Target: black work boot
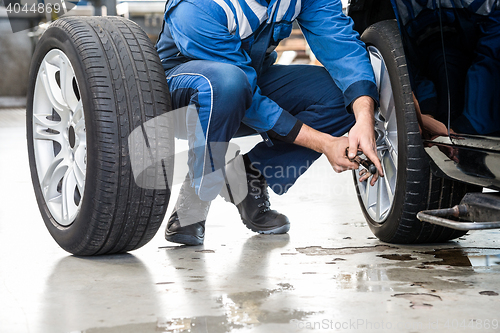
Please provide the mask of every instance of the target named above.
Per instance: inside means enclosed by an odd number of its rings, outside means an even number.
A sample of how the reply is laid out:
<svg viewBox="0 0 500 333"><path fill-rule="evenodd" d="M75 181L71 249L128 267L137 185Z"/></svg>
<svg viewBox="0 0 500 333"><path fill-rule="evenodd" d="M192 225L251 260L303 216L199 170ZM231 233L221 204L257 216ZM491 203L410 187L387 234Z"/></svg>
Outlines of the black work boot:
<svg viewBox="0 0 500 333"><path fill-rule="evenodd" d="M245 164L248 193L244 199L236 205L240 214L242 220L246 227L255 232L263 234L280 234L287 233L290 227L289 221L287 217L270 208L269 193L268 195L267 183L263 175L255 168L251 168L250 161L246 155L243 155L244 164Z"/></svg>
<svg viewBox="0 0 500 333"><path fill-rule="evenodd" d="M187 176L181 188L177 202L167 224L165 232L165 237L167 241L188 245L200 245L204 243L205 229L205 222L210 205L210 201L201 201L195 191L195 189L191 187L189 177Z"/></svg>

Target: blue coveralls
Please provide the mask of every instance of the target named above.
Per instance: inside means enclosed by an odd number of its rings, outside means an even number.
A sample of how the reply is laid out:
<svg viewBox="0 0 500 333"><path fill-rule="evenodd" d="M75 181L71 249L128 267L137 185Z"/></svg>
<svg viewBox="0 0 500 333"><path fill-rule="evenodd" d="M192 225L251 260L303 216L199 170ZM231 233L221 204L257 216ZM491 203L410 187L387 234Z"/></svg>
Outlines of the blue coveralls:
<svg viewBox="0 0 500 333"><path fill-rule="evenodd" d="M353 22L343 14L340 0L272 0L269 4L263 0L171 0L166 5L164 25L157 44L157 50L166 73L174 109L188 106L186 120L189 145L189 171L193 186L201 199L207 201L215 198L224 184L223 179L205 176L223 166L225 149L240 127L246 127L262 134L265 140L254 147L247 155L251 161L264 175L270 187L278 194L285 193L296 180L320 155L315 151L292 144L303 123L323 132L338 136L345 134L356 122L349 108L353 101L364 94L378 101L378 94L373 73L365 47L352 28ZM289 36L296 18L312 50L325 67L301 65L285 66L273 65L276 55L272 50L283 39Z"/></svg>
<svg viewBox="0 0 500 333"><path fill-rule="evenodd" d="M435 115L437 119L446 123L448 119L448 101L450 105L451 126L456 132L474 134L500 134L500 94L498 88L500 81L500 0L392 0L397 6L400 24L411 39L415 41L428 34L429 27L444 25L444 47L447 65L445 70L440 34L436 34L434 40L411 53L424 54L427 64L420 64L424 67L429 67L425 75L434 82L438 101ZM415 93L420 102L430 96L428 88L424 93L417 84ZM447 32L449 27L455 27L458 32L454 35ZM447 85L450 90L450 101L447 97Z"/></svg>

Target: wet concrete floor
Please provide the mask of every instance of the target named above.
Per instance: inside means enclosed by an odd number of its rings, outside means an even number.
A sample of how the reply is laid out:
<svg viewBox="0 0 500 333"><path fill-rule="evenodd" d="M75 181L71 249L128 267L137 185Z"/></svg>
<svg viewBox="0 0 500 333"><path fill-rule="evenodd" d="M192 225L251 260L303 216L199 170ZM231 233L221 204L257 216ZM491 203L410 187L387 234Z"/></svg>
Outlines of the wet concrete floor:
<svg viewBox="0 0 500 333"><path fill-rule="evenodd" d="M272 196L273 207L289 216L292 225L289 234L274 236L255 235L242 225L235 207L218 198L213 204L208 218L205 246L185 247L166 242L163 237L165 222L151 243L128 254L87 258L74 257L59 248L47 232L37 208L30 181L25 140L23 110L0 111L0 332L265 332L489 332L500 331L500 232L496 230L472 232L454 242L421 246L403 246L382 243L373 237L359 209L350 173L335 174L324 159L320 159L285 196ZM246 138L236 142L245 150L249 148L257 138Z"/></svg>

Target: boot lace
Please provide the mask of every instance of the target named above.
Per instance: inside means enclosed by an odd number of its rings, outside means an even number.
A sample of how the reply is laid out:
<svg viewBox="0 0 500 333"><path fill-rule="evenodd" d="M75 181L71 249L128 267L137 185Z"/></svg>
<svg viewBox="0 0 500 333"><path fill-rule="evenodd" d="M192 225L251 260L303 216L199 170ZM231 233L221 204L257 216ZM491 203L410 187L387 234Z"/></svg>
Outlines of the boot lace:
<svg viewBox="0 0 500 333"><path fill-rule="evenodd" d="M250 193L249 193L258 204L257 207L260 208L259 213L263 214L271 210L270 205L270 200L268 191L267 187L267 183L264 177L261 174L260 177L249 177L248 182Z"/></svg>

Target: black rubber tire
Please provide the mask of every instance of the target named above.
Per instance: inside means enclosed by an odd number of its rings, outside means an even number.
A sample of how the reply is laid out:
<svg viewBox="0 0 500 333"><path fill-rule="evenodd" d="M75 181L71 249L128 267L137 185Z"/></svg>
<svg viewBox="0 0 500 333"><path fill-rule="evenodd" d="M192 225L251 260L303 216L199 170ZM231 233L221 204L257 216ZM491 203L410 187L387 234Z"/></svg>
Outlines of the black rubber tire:
<svg viewBox="0 0 500 333"><path fill-rule="evenodd" d="M128 142L129 136L134 129L144 127L146 122L171 110L170 96L164 72L153 44L136 23L120 17L69 17L59 19L50 26L38 42L33 57L30 72L27 113L27 139L32 180L41 215L51 235L64 250L76 255L95 255L117 253L134 250L148 243L156 233L164 218L171 193L167 186L162 189L149 189L138 186L133 175ZM33 109L34 89L40 65L47 53L53 49L59 49L68 57L74 70L83 105L87 142L87 154L85 186L80 210L72 223L67 226L60 225L51 214L43 197L36 167L33 139ZM170 123L164 123L162 128L150 129L169 143L161 152L173 156L173 133ZM164 178L172 179L173 166L162 170Z"/></svg>
<svg viewBox="0 0 500 333"><path fill-rule="evenodd" d="M383 57L389 74L393 92L396 111L397 123L398 152L396 189L393 204L385 220L380 223L373 220L368 213L361 198L355 174L354 180L361 208L370 228L376 237L385 242L404 244L444 242L464 235L466 231L459 231L419 221L416 216L418 212L423 210L450 207L458 203L468 190L467 185L462 183L435 177L430 171L430 160L424 150L416 116L409 76L407 71L406 60L400 35L396 20L386 20L374 24L365 30L361 37L367 46L374 46L379 50Z"/></svg>

